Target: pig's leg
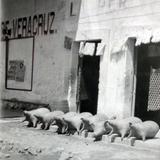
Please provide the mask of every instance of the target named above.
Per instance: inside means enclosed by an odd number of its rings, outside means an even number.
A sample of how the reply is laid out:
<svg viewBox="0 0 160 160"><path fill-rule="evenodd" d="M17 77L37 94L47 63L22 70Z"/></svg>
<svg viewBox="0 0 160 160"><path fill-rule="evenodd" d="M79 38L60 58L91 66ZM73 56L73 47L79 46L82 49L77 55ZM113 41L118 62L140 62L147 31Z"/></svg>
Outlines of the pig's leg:
<svg viewBox="0 0 160 160"><path fill-rule="evenodd" d="M45 129L45 124L46 123L42 122L41 129Z"/></svg>
<svg viewBox="0 0 160 160"><path fill-rule="evenodd" d="M49 130L50 128L51 123L49 122L47 122L46 125L46 130Z"/></svg>
<svg viewBox="0 0 160 160"><path fill-rule="evenodd" d="M146 139L146 138L144 134L143 133L142 137L143 143Z"/></svg>
<svg viewBox="0 0 160 160"><path fill-rule="evenodd" d="M27 126L28 127L33 127L33 124L30 119L29 122Z"/></svg>
<svg viewBox="0 0 160 160"><path fill-rule="evenodd" d="M126 134L126 133L124 130L121 134L121 140L122 142L124 138Z"/></svg>
<svg viewBox="0 0 160 160"><path fill-rule="evenodd" d="M131 130L130 129L129 134L127 137L128 138L130 138L133 134Z"/></svg>
<svg viewBox="0 0 160 160"><path fill-rule="evenodd" d="M33 120L33 127L36 128L37 126L37 122L38 124L37 118L33 118L32 122Z"/></svg>
<svg viewBox="0 0 160 160"><path fill-rule="evenodd" d="M111 136L114 132L113 127L108 135L109 136Z"/></svg>

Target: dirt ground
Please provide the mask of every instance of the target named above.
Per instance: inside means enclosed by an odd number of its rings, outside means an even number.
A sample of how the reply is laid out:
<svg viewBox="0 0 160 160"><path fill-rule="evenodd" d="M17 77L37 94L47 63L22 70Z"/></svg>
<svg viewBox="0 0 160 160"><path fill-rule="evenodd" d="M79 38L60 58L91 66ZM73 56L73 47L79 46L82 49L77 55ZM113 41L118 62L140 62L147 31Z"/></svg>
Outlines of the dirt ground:
<svg viewBox="0 0 160 160"><path fill-rule="evenodd" d="M6 119L0 120L0 159L5 160L160 160L160 151L155 150L138 148L127 146L128 145L108 144L100 141L98 142L93 142L89 139L83 138L79 136L71 135L72 136L59 135L53 132L53 130L45 131L38 128L34 129L35 128L27 128L25 123L20 123L20 119Z"/></svg>

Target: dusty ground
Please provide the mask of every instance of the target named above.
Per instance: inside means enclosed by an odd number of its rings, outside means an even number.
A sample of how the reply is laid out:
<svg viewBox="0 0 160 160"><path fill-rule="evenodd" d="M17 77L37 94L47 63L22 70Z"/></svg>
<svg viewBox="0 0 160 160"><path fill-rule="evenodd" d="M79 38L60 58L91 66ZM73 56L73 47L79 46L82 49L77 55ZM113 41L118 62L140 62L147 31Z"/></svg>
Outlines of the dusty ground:
<svg viewBox="0 0 160 160"><path fill-rule="evenodd" d="M40 130L38 127L37 129L31 128L27 128L25 124L19 122L19 119L9 119L5 120L0 120L0 159L7 160L160 160L160 151L150 150L152 149L146 149L131 147L126 145L106 144L102 142L93 142L87 139L82 138L77 136L70 136L58 135L51 130L49 131Z"/></svg>

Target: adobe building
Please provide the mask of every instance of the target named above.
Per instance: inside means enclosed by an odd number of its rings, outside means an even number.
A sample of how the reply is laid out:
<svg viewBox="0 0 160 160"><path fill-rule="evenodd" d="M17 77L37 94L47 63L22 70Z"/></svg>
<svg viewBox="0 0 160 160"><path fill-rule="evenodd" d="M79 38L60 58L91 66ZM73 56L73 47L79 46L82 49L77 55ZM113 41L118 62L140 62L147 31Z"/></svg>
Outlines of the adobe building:
<svg viewBox="0 0 160 160"><path fill-rule="evenodd" d="M53 0L29 0L27 3L23 0L17 0L17 4L14 0L4 0L2 3L3 12L2 21L2 27L5 32L5 25L10 26L12 35L7 34L8 39L5 39L5 33L2 42L3 60L6 59L3 63L2 75L2 98L3 102L7 100L15 100L48 104L53 108L65 110L68 106L69 110L81 112L86 111L93 113L105 113L110 117L114 115L121 118L136 115L144 120L151 119L160 123L159 86L160 50L159 46L160 36L160 16L159 12L160 6L160 1L140 0L80 0ZM14 65L22 64L21 70L18 71L17 78L14 74ZM26 58L26 53L31 53L31 47L34 51L34 55L29 64L29 54ZM28 33L25 32L26 25L33 29ZM10 50L13 50L15 57L10 56ZM25 38L24 34L29 34L29 38ZM25 79L24 72L26 77L31 79ZM7 59L4 55L8 55ZM17 37L19 33L21 36ZM4 73L7 71L8 75Z"/></svg>
<svg viewBox="0 0 160 160"><path fill-rule="evenodd" d="M101 41L103 49L105 48L105 52L100 54L98 53L91 58L90 56L90 62L96 58L99 62L99 66L94 61L93 66L97 65L97 69L99 69L98 88L98 95L97 112L106 113L110 116L116 115L118 117L138 116L144 120L149 119L156 120L160 125L160 97L160 84L160 47L159 43L160 39L160 16L159 12L160 6L160 1L140 0L91 0L82 0L76 40L79 41L84 41L87 45L87 41L95 43ZM83 59L85 62L89 54L85 48ZM86 49L89 45L91 49L93 47L89 44ZM93 79L98 77L92 76Z"/></svg>
<svg viewBox="0 0 160 160"><path fill-rule="evenodd" d="M2 114L7 116L8 112L3 110L7 108L13 108L11 109L21 108L20 106L28 105L49 104L53 110L56 107L65 111L69 110L68 99L68 90L72 76L72 84L73 88L76 88L76 81L75 77L77 72L77 65L74 65L78 60L73 53L72 44L75 39L77 28L80 5L80 0L12 0L2 0L1 9L2 7L1 26L1 68L0 66L1 74L1 97L3 105L1 105ZM75 98L71 98L72 103L70 106L74 110L76 105ZM73 94L76 91L72 90Z"/></svg>

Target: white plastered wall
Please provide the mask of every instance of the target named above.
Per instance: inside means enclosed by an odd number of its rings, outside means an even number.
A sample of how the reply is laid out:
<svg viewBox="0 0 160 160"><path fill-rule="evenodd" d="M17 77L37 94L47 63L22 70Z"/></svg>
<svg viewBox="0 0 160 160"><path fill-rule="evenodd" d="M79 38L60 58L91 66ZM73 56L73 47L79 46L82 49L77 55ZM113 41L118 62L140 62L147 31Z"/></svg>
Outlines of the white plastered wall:
<svg viewBox="0 0 160 160"><path fill-rule="evenodd" d="M142 43L149 43L150 37L154 34L159 35L157 29L160 25L160 16L159 12L160 8L160 1L140 0L127 0L122 4L120 0L115 1L111 0L104 0L102 4L97 0L82 0L81 10L80 15L79 22L78 26L77 39L81 39L82 37L86 39L90 39L97 33L97 39L106 39L106 49L104 54L101 58L100 69L99 90L98 101L98 112L107 114L111 116L115 115L120 118L129 116L134 114L133 111L134 98L133 93L134 89L133 85L134 83L133 79L134 75L134 39L137 39L137 45L140 45ZM160 36L155 38L158 42ZM105 34L108 32L110 34Z"/></svg>
<svg viewBox="0 0 160 160"><path fill-rule="evenodd" d="M53 107L59 107L59 109L63 109L63 105L68 102L68 94L69 80L72 73L74 76L73 86L75 87L76 76L76 69L77 65L73 67L72 63L73 59L76 59L74 54L71 50L64 48L64 40L65 36L71 37L74 41L77 28L78 12L80 4L80 0L75 0L74 6L77 12L76 16L70 16L70 3L72 0L36 0L2 0L2 8L3 14L2 21L11 20L15 18L25 17L41 14L47 13L51 11L55 11L54 28L58 30L56 34L40 35L35 37L34 57L33 80L33 87L31 92L25 91L9 90L5 89L5 41L2 42L2 59L0 56L0 61L3 60L0 65L2 70L2 88L1 86L2 99L10 99L15 98L19 100L24 101L43 103L49 103ZM72 107L76 107L75 102L71 101L75 104L71 104Z"/></svg>

